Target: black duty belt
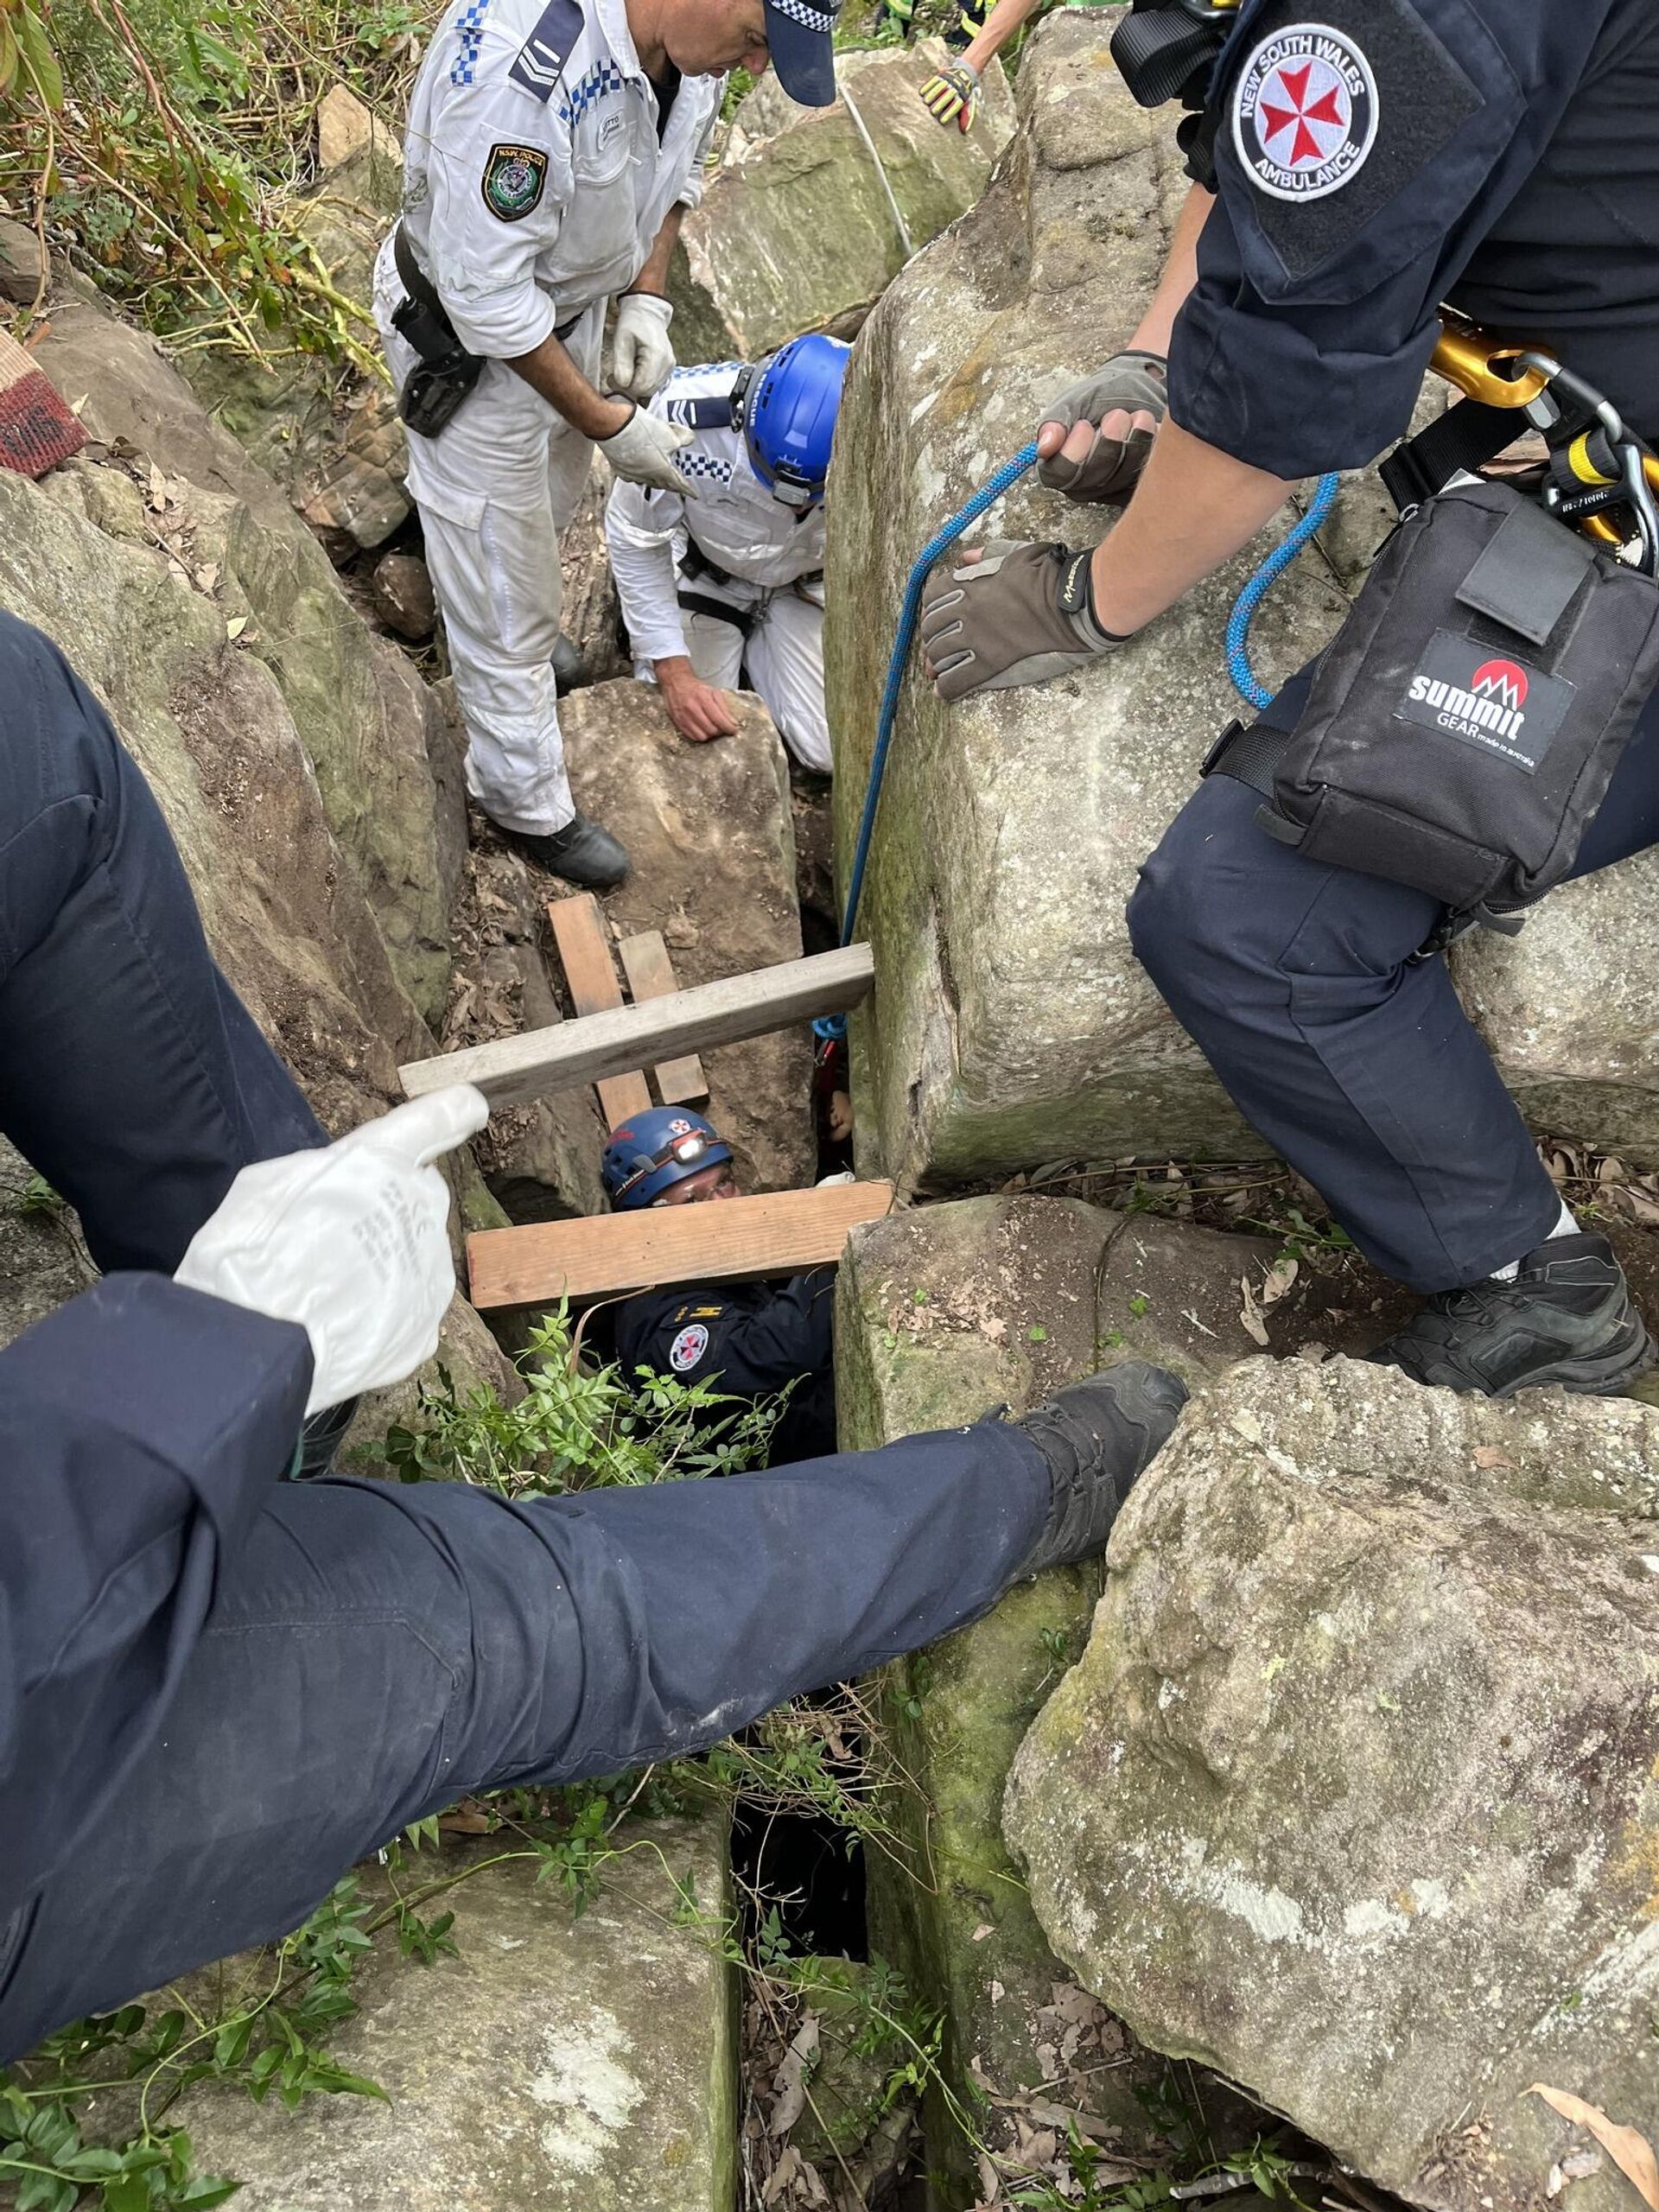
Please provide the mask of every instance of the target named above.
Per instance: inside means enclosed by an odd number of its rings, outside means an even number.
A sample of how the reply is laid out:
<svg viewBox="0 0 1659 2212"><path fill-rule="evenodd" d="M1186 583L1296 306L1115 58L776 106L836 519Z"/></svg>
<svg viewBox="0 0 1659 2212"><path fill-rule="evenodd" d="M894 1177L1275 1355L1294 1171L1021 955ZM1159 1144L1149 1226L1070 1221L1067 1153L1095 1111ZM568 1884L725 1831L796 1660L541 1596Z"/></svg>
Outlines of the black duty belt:
<svg viewBox="0 0 1659 2212"><path fill-rule="evenodd" d="M394 264L406 298L393 312L391 323L419 358L399 396L399 413L410 429L420 435L435 439L448 425L479 382L487 360L463 345L437 290L420 266L401 222L393 235ZM563 341L571 334L588 311L585 308L555 328L553 335Z"/></svg>

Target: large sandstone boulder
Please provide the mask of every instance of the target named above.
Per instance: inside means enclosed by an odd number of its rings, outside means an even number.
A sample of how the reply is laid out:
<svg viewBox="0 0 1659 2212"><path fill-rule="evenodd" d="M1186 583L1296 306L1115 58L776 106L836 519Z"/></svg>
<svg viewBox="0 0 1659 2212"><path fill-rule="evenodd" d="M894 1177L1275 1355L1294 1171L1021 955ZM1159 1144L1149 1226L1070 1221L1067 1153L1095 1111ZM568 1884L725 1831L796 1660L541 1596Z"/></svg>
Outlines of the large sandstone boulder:
<svg viewBox="0 0 1659 2212"><path fill-rule="evenodd" d="M1447 2212L1542 2206L1576 2135L1529 2088L1543 2082L1650 2133L1659 2113L1653 2035L1659 1987L1659 1420L1644 1406L1534 1394L1508 1406L1421 1389L1389 1370L1255 1360L1198 1401L1117 1522L1091 1642L1026 1738L1008 1787L1007 1833L1028 1866L1035 1914L1063 1958L1154 2047L1219 2067L1376 2181ZM1578 2212L1633 2212L1633 2193L1608 2161L1571 2191Z"/></svg>
<svg viewBox="0 0 1659 2212"><path fill-rule="evenodd" d="M140 537L114 536L89 517L84 477L59 474L35 486L13 475L0 476L0 605L52 636L101 699L156 794L182 855L217 957L332 1129L347 1128L397 1096L397 1061L430 1048L420 1015L397 979L367 897L333 840L314 771L278 677L249 646L229 636L225 603L175 570L181 565Z"/></svg>
<svg viewBox="0 0 1659 2212"><path fill-rule="evenodd" d="M270 479L207 416L200 400L147 338L86 300L73 298L53 308L53 327L41 350L44 367L72 400L79 401L92 442L85 456L44 480L46 495L70 501L108 536L163 564L175 582L219 608L223 627L238 623L238 649L263 661L276 677L315 773L327 820L372 907L400 982L429 1023L442 1013L450 959L449 913L466 841L465 802L458 769L459 722L448 696L424 684L405 655L366 632L315 538Z"/></svg>
<svg viewBox="0 0 1659 2212"><path fill-rule="evenodd" d="M723 1833L717 1821L635 1824L618 1834L598 1898L578 1917L556 1882L538 1882L535 1854L521 1851L463 1878L442 1896L456 1953L425 1967L399 1956L388 1932L353 1981L359 2012L328 2039L338 2063L378 2082L389 2101L318 2096L290 2113L276 2098L255 2106L240 2088L198 2085L173 2110L193 2139L198 2171L239 2179L238 2204L256 2212L729 2212L735 2184L735 2031L731 1971L704 1927L683 1923L688 1899L715 1925L728 1909ZM472 1847L472 1858L500 1859L499 1841ZM461 1873L468 1853L451 1850L442 1871Z"/></svg>
<svg viewBox="0 0 1659 2212"><path fill-rule="evenodd" d="M1246 1151L1254 1141L1131 957L1122 912L1140 862L1191 790L1202 754L1236 705L1220 650L1227 606L1276 531L1268 533L1135 648L1076 677L944 709L914 668L905 690L859 925L875 946L880 988L873 1010L855 1023L862 1163L941 1187L1064 1157ZM1136 108L1111 66L1093 12L1059 10L1026 50L1018 82L1020 134L976 210L912 262L884 297L861 334L843 402L830 500L826 639L841 868L846 872L904 579L920 546L1035 430L1045 401L1127 342L1155 281L1185 188L1166 118ZM1295 667L1328 636L1345 603L1319 566L1306 561L1281 585L1257 625L1259 665L1276 675ZM1086 540L1099 526L1027 477L972 533Z"/></svg>
<svg viewBox="0 0 1659 2212"><path fill-rule="evenodd" d="M950 57L938 39L924 39L914 48L842 52L836 59L842 98L829 109L804 109L791 103L770 74L740 105L701 207L688 217L670 283L677 313L673 336L682 361L755 358L809 328L850 336L906 258L879 172L847 107L855 104L914 246L931 238L977 200L1013 129L1013 96L1000 67L985 73L981 119L970 135L938 125L919 103L917 88Z"/></svg>
<svg viewBox="0 0 1659 2212"><path fill-rule="evenodd" d="M1240 705L1223 664L1225 617L1239 586L1290 518L1287 510L1259 541L1129 650L1074 677L944 709L913 667L904 693L860 925L875 945L880 991L853 1027L863 1165L943 1188L1063 1158L1239 1154L1259 1147L1132 957L1122 912L1140 863L1192 791L1204 751ZM1166 117L1138 110L1109 63L1095 15L1065 9L1051 15L1027 50L1018 79L1020 132L978 207L903 271L865 326L846 390L829 506L827 648L841 868L848 866L904 577L921 545L1034 431L1047 398L1124 344L1151 290L1185 185ZM1644 1160L1659 1155L1659 1096L1651 1079L1651 977L1659 957L1659 860L1651 855L1552 899L1512 943L1484 938L1457 957L1471 1003L1534 1119ZM1385 519L1370 476L1349 482L1324 556L1308 553L1275 588L1255 626L1258 671L1279 682L1328 637ZM1027 478L972 533L1087 541L1099 524Z"/></svg>
<svg viewBox="0 0 1659 2212"><path fill-rule="evenodd" d="M789 780L785 751L765 709L748 694L733 695L738 734L702 745L688 743L673 729L654 686L622 679L582 690L561 702L560 714L575 803L622 839L633 863L629 879L603 900L607 921L618 939L651 928L662 931L682 988L751 971L802 956ZM805 1025L702 1056L711 1092L707 1111L733 1147L744 1185L752 1191L796 1187L813 1181L816 1157L809 1103L811 1033Z"/></svg>
<svg viewBox="0 0 1659 2212"><path fill-rule="evenodd" d="M900 1435L974 1420L1000 1402L1022 1410L1075 1376L1124 1357L1154 1357L1197 1382L1254 1347L1240 1324L1239 1276L1258 1272L1273 1249L1267 1242L1104 1212L1074 1199L1019 1197L973 1199L901 1212L854 1231L838 1277L837 1389L842 1446L868 1448ZM873 1854L868 1872L872 1948L898 1963L912 1989L944 2016L944 2073L957 2095L973 2100L976 2074L1006 2100L1053 2082L1068 2021L1055 2012L1055 1985L1069 1980L1038 1922L1000 1834L1007 1770L1032 1719L1084 1637L1101 1578L1093 1563L1016 1586L987 1618L887 1670L881 1707L898 1764L916 1786L895 1793L888 1815L900 1841L897 1855ZM1133 2092L1147 2075L1116 2066L1088 2082L1089 2109L1145 2147L1148 2122ZM929 2164L971 2183L969 2153L936 2094L928 2100Z"/></svg>

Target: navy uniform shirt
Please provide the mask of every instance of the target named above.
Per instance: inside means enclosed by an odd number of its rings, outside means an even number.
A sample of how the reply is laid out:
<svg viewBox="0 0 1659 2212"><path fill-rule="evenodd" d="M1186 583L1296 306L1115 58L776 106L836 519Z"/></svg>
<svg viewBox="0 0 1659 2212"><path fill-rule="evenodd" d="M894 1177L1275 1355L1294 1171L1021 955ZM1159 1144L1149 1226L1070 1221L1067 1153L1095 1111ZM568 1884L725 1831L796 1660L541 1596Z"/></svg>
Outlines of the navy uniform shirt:
<svg viewBox="0 0 1659 2212"><path fill-rule="evenodd" d="M1200 239L1198 283L1177 320L1170 354L1171 416L1185 429L1240 459L1289 480L1366 464L1404 432L1438 334L1438 307L1448 302L1497 335L1541 342L1602 390L1649 435L1659 431L1659 10L1651 0L1247 0L1211 90L1217 200Z"/></svg>
<svg viewBox="0 0 1659 2212"><path fill-rule="evenodd" d="M683 1287L644 1293L613 1308L609 1328L615 1358L626 1375L644 1365L650 1372L689 1382L707 1382L728 1396L760 1401L794 1384L787 1408L773 1434L767 1464L776 1466L833 1452L836 1446L833 1381L833 1271L821 1268L787 1281ZM734 1408L711 1410L710 1421L728 1417Z"/></svg>

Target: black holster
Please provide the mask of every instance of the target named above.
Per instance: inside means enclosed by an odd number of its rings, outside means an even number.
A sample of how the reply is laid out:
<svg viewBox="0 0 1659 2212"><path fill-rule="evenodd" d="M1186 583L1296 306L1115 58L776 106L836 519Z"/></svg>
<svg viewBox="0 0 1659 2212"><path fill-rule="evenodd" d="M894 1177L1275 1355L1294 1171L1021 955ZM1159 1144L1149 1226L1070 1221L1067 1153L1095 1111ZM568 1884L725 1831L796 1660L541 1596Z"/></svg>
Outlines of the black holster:
<svg viewBox="0 0 1659 2212"><path fill-rule="evenodd" d="M1449 912L1441 943L1476 923L1513 931L1519 913L1567 874L1642 706L1659 682L1659 584L1573 531L1506 485L1483 482L1455 485L1411 513L1384 547L1342 628L1319 660L1306 708L1288 736L1262 727L1224 737L1205 769L1234 775L1264 794L1260 826L1310 859L1404 883L1441 900Z"/></svg>
<svg viewBox="0 0 1659 2212"><path fill-rule="evenodd" d="M410 430L428 438L438 437L474 388L486 365L486 358L471 353L462 345L436 291L420 268L400 224L394 236L394 264L407 297L392 313L392 325L420 358L399 395L398 411Z"/></svg>

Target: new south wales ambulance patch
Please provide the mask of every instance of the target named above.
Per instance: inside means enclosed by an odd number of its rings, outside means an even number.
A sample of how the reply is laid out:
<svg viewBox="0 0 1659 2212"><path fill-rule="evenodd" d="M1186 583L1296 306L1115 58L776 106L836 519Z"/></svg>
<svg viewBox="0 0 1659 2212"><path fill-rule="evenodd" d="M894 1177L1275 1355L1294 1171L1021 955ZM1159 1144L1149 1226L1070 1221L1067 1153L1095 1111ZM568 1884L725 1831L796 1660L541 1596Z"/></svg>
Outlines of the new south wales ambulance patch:
<svg viewBox="0 0 1659 2212"><path fill-rule="evenodd" d="M1252 183L1273 198L1291 201L1319 199L1340 189L1357 174L1372 150L1378 124L1378 96L1372 69L1364 54L1351 38L1324 24L1299 23L1261 40L1245 62L1236 83L1232 105L1233 137L1237 156Z"/></svg>
<svg viewBox="0 0 1659 2212"><path fill-rule="evenodd" d="M508 223L524 219L535 210L543 194L549 165L548 155L541 149L499 143L492 146L482 179L482 192L486 206L497 218Z"/></svg>
<svg viewBox="0 0 1659 2212"><path fill-rule="evenodd" d="M670 1351L670 1364L677 1373L684 1373L696 1367L709 1348L709 1331L699 1323L682 1330L674 1339Z"/></svg>

